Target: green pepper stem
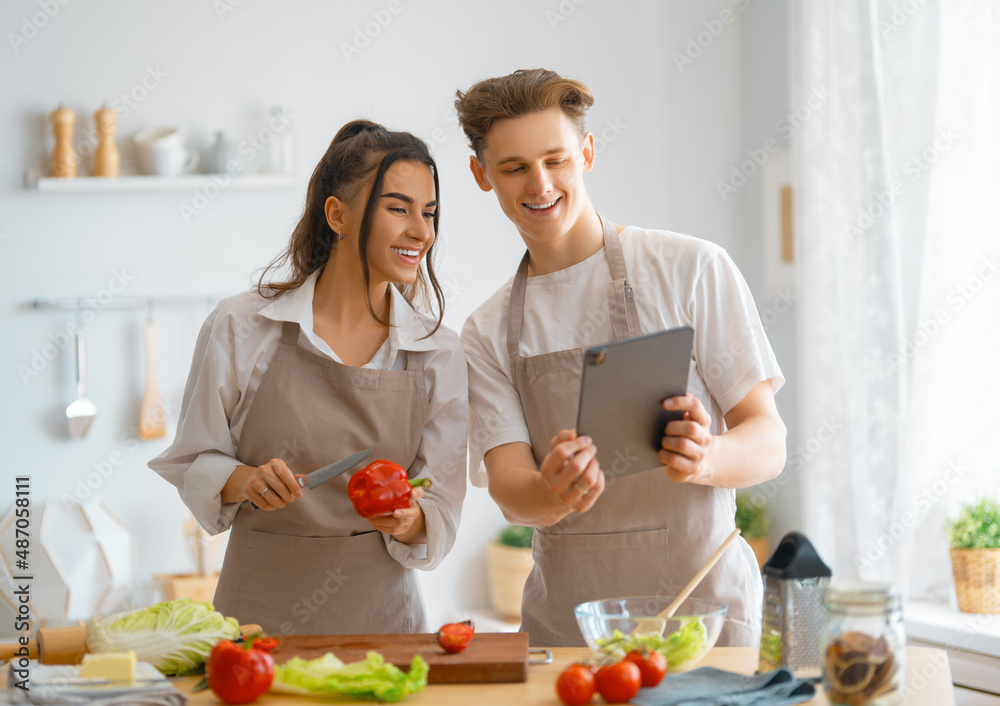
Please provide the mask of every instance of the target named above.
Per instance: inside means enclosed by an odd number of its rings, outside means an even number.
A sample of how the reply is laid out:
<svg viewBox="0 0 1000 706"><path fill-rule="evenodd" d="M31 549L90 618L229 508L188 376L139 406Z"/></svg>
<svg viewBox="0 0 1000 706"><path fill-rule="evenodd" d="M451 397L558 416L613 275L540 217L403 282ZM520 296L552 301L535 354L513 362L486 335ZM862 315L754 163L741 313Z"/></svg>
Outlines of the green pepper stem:
<svg viewBox="0 0 1000 706"><path fill-rule="evenodd" d="M426 488L430 488L433 484L431 479L427 478L422 479L408 479L408 483L413 487L417 487L421 486Z"/></svg>

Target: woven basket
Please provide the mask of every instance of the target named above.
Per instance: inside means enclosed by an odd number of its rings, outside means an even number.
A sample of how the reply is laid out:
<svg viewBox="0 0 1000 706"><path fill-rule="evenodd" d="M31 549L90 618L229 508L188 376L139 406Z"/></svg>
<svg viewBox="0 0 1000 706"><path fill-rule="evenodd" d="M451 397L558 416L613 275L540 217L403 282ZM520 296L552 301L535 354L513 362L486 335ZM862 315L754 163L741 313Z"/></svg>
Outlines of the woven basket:
<svg viewBox="0 0 1000 706"><path fill-rule="evenodd" d="M959 610L968 613L982 613L991 614L1000 613L1000 549L950 549L953 575Z"/></svg>
<svg viewBox="0 0 1000 706"><path fill-rule="evenodd" d="M497 613L505 618L513 620L519 619L524 584L533 566L531 548L510 547L497 542L493 542L487 545L487 561L489 581L489 593L492 607Z"/></svg>

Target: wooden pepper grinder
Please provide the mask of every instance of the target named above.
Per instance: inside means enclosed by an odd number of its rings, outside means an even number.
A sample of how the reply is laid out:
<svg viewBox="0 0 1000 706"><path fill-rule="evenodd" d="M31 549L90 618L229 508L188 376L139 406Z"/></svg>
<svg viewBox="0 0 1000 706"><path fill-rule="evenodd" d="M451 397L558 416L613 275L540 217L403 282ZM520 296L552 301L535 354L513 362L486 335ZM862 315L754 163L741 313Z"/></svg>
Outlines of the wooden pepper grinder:
<svg viewBox="0 0 1000 706"><path fill-rule="evenodd" d="M64 107L61 103L58 108L50 114L56 143L51 156L50 167L50 177L77 177L78 158L72 143L75 123L75 111Z"/></svg>
<svg viewBox="0 0 1000 706"><path fill-rule="evenodd" d="M93 175L99 177L120 177L120 154L115 139L115 135L117 114L115 110L108 108L105 103L94 115L99 140L94 159L94 168Z"/></svg>

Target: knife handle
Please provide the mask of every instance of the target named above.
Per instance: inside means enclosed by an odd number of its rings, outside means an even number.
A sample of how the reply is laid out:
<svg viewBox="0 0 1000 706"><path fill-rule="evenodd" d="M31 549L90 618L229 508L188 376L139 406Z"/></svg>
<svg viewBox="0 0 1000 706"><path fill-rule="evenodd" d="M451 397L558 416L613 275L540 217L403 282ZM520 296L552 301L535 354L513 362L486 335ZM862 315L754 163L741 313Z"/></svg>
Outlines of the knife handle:
<svg viewBox="0 0 1000 706"><path fill-rule="evenodd" d="M301 477L297 478L298 485L304 489L307 487L306 479L306 475ZM252 501L250 501L251 508L256 510L260 508Z"/></svg>

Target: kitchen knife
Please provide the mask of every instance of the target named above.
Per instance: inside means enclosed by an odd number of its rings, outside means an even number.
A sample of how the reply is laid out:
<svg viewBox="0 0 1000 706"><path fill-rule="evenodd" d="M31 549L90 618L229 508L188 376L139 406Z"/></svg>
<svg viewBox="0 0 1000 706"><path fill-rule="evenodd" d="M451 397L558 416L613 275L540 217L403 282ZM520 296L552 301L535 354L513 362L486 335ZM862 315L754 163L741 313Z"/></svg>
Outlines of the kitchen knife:
<svg viewBox="0 0 1000 706"><path fill-rule="evenodd" d="M312 489L329 480L344 473L364 460L372 453L370 448L355 453L341 460L320 468L311 473L297 479L300 487ZM260 509L251 501L251 508Z"/></svg>

